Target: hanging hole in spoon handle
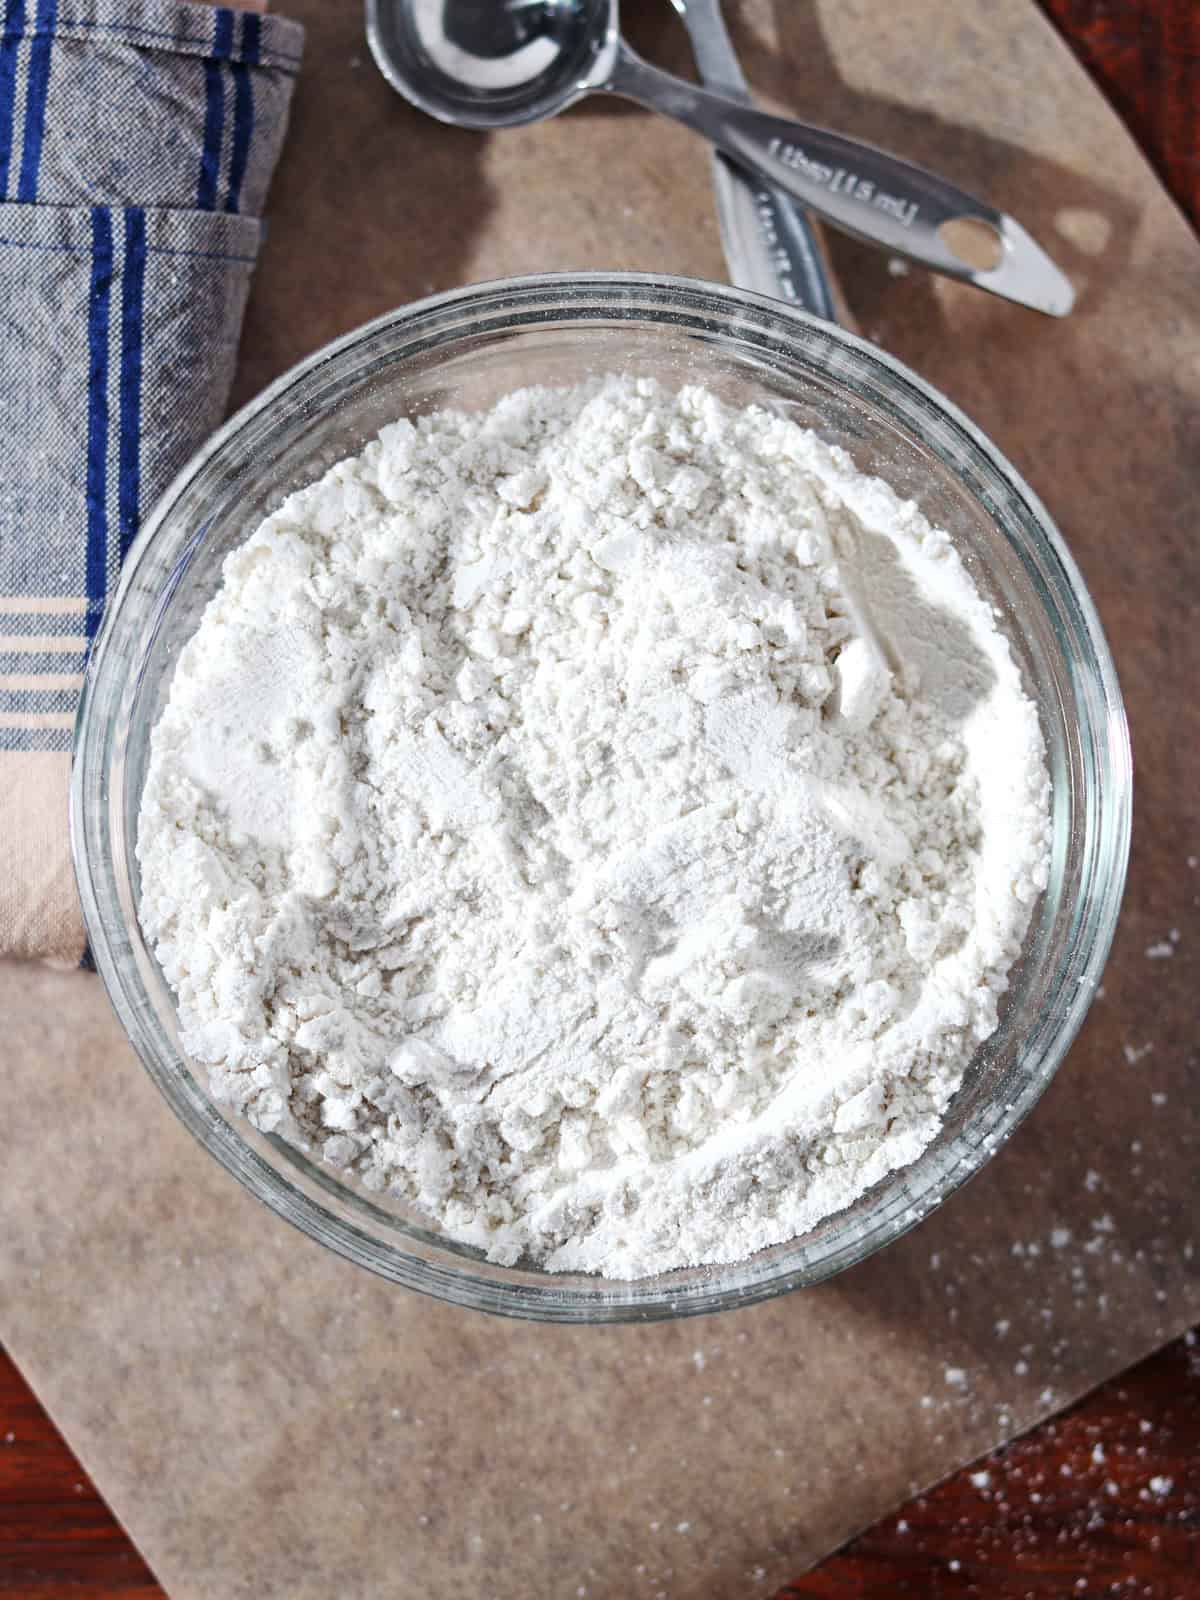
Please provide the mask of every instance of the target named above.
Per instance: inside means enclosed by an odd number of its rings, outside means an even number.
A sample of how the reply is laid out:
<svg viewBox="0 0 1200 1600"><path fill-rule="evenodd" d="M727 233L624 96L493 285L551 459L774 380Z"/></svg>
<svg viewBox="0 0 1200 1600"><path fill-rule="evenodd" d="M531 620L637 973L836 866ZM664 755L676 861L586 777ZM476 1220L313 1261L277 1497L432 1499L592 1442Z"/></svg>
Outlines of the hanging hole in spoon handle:
<svg viewBox="0 0 1200 1600"><path fill-rule="evenodd" d="M1003 260L1004 246L1001 233L987 221L974 216L955 217L941 224L937 231L942 242L963 264L976 270L987 271L997 269Z"/></svg>
<svg viewBox="0 0 1200 1600"><path fill-rule="evenodd" d="M1050 315L1066 316L1075 300L1069 280L1019 223L931 172L861 142L801 122L764 114L675 78L651 66L622 44L604 81L595 85L660 111L686 124L768 183L778 187L842 231L947 276L959 278L995 294ZM957 253L940 235L943 224L975 222L993 231L1000 244L999 259L990 267L977 267Z"/></svg>

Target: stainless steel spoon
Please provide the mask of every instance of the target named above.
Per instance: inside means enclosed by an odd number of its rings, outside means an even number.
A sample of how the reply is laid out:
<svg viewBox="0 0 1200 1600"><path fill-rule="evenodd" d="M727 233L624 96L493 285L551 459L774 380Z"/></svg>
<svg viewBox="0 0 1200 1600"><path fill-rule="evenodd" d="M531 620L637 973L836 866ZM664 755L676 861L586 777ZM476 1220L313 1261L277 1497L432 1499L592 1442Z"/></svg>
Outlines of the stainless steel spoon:
<svg viewBox="0 0 1200 1600"><path fill-rule="evenodd" d="M713 180L723 247L732 283L738 287L788 301L828 321L848 321L844 308L839 315L833 283L814 227L791 196L764 184L735 164L717 149L712 156ZM732 44L718 0L671 0L689 35L698 70L705 86L747 105L752 103L748 84Z"/></svg>
<svg viewBox="0 0 1200 1600"><path fill-rule="evenodd" d="M1016 221L926 170L842 135L767 114L662 72L637 56L620 37L616 0L366 0L369 47L386 79L412 103L442 121L483 130L514 126L552 116L593 91L616 94L681 121L754 173L839 228L878 247L1048 314L1064 316L1073 306L1073 289L1063 274Z"/></svg>

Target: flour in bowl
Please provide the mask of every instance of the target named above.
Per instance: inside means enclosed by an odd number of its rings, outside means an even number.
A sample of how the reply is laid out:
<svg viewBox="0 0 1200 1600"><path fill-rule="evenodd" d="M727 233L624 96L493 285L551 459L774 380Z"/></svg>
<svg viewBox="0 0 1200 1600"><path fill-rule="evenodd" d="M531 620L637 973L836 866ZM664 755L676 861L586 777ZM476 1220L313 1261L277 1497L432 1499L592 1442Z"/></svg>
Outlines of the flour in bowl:
<svg viewBox="0 0 1200 1600"><path fill-rule="evenodd" d="M927 1147L979 1043L987 1037L1048 868L1049 788L1039 724L1008 647L947 536L839 451L767 409L733 409L706 391L614 376L572 388L521 390L480 415L447 411L399 424L284 504L226 562L222 586L181 656L153 744L140 818L141 921L177 998L185 1045L222 1101L498 1260L629 1278L689 1264L728 1262L804 1232Z"/></svg>

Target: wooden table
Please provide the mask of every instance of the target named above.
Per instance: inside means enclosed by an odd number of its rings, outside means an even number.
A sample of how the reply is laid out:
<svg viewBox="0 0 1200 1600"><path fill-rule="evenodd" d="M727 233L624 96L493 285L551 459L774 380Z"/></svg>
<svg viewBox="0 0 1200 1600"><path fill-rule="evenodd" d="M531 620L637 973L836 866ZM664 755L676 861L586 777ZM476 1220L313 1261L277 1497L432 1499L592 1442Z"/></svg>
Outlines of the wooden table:
<svg viewBox="0 0 1200 1600"><path fill-rule="evenodd" d="M784 1591L782 1596L885 1600L906 1594L921 1597L981 1596L989 1600L1087 1600L1124 1595L1145 1600L1200 1600L1200 1338L1194 1333L1100 1390L1068 1413L914 1501ZM163 1593L11 1363L0 1351L0 1594L28 1600L161 1600ZM1200 0L1041 0L1127 121L1183 210L1200 223Z"/></svg>

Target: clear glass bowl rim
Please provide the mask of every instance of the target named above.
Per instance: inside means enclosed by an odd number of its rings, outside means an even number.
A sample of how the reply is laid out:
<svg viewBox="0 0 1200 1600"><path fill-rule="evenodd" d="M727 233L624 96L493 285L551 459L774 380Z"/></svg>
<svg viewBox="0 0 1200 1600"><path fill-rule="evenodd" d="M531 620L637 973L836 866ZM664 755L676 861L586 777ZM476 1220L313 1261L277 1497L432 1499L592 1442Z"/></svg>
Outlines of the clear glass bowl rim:
<svg viewBox="0 0 1200 1600"><path fill-rule="evenodd" d="M1132 770L1128 729L1116 672L1097 614L1077 567L1042 503L1003 454L953 403L884 350L781 302L700 280L635 272L542 273L482 283L427 298L386 314L323 347L287 372L227 421L178 473L145 523L131 551L91 652L77 715L70 795L71 846L90 950L116 1013L151 1078L190 1132L251 1192L306 1235L390 1280L452 1303L524 1319L578 1323L660 1320L750 1305L842 1272L903 1234L978 1171L1020 1124L1043 1092L1082 1024L1112 943L1127 871L1132 819ZM911 1202L812 1260L789 1264L785 1256L770 1274L738 1283L738 1265L710 1269L712 1283L675 1285L676 1274L623 1284L497 1268L415 1230L411 1249L375 1237L339 1202L337 1182L314 1174L283 1176L211 1108L176 1058L166 1059L152 1038L146 1017L151 1008L123 951L131 937L122 917L111 839L120 808L108 780L122 736L117 710L128 669L116 641L140 561L172 519L172 510L201 474L218 466L250 432L337 381L362 380L372 369L489 330L616 320L722 334L753 344L760 357L807 355L834 382L860 386L875 405L886 395L905 418L924 416L931 428L924 442L953 474L960 474L945 442L1003 497L1038 563L1057 633L1070 629L1062 647L1080 668L1083 691L1074 708L1080 724L1090 842L1085 890L1066 971L1060 971L1052 1022L1039 1055L984 1128L975 1123L958 1131L936 1175L922 1174L924 1156L900 1174Z"/></svg>

